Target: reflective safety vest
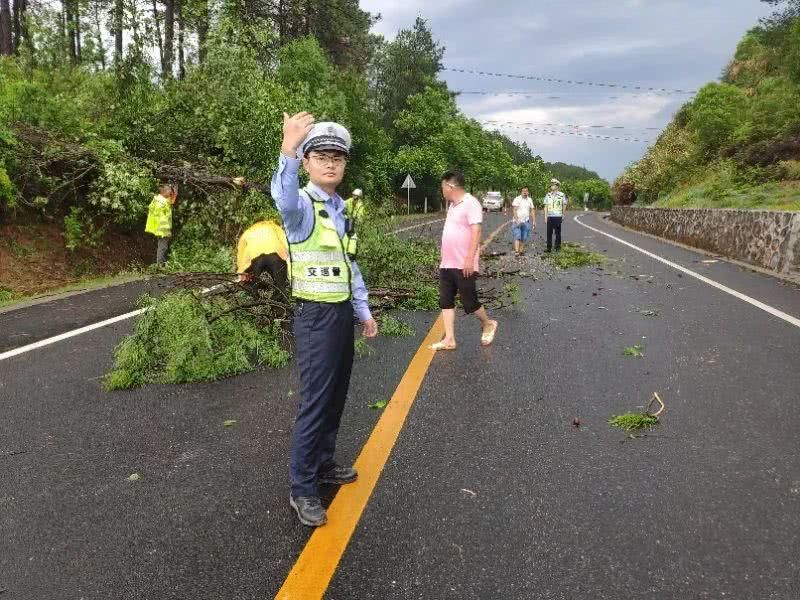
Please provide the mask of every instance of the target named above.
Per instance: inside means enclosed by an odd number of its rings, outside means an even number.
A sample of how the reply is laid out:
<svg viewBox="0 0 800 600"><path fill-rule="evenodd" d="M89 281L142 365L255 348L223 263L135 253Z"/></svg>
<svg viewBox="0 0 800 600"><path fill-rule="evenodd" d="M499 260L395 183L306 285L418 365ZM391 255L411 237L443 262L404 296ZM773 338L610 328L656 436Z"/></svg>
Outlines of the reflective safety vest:
<svg viewBox="0 0 800 600"><path fill-rule="evenodd" d="M314 223L311 233L307 239L301 242L289 243L289 268L292 296L297 299L328 303L336 303L350 300L352 296L350 260L346 250L351 242L347 232L340 238L334 222L326 210L324 202L306 187L305 191L312 200L314 219Z"/></svg>
<svg viewBox="0 0 800 600"><path fill-rule="evenodd" d="M347 253L351 259L355 259L358 251L358 224L362 222L366 214L366 206L363 199L357 202L351 196L345 203L346 216L350 219L351 227L348 232L350 239L347 249Z"/></svg>
<svg viewBox="0 0 800 600"><path fill-rule="evenodd" d="M563 192L549 192L544 199L544 205L548 212L548 216L559 217L563 215L563 209L566 202L566 197Z"/></svg>
<svg viewBox="0 0 800 600"><path fill-rule="evenodd" d="M145 231L159 237L167 237L171 236L172 230L172 208L168 200L159 194L154 197L149 206L148 214Z"/></svg>
<svg viewBox="0 0 800 600"><path fill-rule="evenodd" d="M250 267L253 260L260 255L278 254L285 262L288 258L288 244L285 233L279 225L271 221L260 221L248 228L240 237L237 248L237 271L242 274Z"/></svg>

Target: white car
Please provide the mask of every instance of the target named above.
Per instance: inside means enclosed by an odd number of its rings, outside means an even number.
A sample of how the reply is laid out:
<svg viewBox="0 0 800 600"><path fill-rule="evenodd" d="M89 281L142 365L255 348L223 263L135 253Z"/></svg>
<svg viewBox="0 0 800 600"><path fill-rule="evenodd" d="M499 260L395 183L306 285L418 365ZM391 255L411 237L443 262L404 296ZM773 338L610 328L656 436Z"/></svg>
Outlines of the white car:
<svg viewBox="0 0 800 600"><path fill-rule="evenodd" d="M487 192L483 199L482 204L484 211L503 211L504 200L500 192L495 192L491 191Z"/></svg>

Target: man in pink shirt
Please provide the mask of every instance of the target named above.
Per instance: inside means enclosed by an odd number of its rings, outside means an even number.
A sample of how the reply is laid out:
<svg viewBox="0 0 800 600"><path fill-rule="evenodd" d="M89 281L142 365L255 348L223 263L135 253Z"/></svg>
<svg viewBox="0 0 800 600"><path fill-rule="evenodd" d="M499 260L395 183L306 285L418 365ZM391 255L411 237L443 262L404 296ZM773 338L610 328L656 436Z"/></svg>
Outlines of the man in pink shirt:
<svg viewBox="0 0 800 600"><path fill-rule="evenodd" d="M439 301L445 328L445 338L429 347L434 350L452 350L456 348L454 329L455 323L455 297L458 292L466 314L474 314L482 324L481 344L487 346L492 343L497 327L497 322L490 319L478 299L476 284L479 268L479 246L481 235L483 212L479 201L465 191L465 179L461 172L449 171L442 176L441 185L443 197L449 203L447 216L442 236L440 274L440 296Z"/></svg>

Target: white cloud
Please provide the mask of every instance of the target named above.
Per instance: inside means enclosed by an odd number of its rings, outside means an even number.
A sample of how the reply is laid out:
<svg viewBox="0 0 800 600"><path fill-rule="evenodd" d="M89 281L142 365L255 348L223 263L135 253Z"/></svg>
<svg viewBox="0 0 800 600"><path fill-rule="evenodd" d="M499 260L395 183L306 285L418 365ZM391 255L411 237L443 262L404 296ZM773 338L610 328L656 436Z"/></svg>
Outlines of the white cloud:
<svg viewBox="0 0 800 600"><path fill-rule="evenodd" d="M628 40L617 38L601 39L590 40L579 45L573 45L566 52L566 57L571 59L580 58L593 58L608 59L611 57L628 54L637 51L652 48L656 48L660 45L654 40Z"/></svg>
<svg viewBox="0 0 800 600"><path fill-rule="evenodd" d="M461 14L466 6L473 4L474 0L437 0L433 2L429 0L361 0L360 4L361 8L374 14L380 13L382 18L374 28L374 32L382 34L388 39L393 39L398 30L412 26L417 16L421 16L426 19L432 19L441 15L454 14Z"/></svg>

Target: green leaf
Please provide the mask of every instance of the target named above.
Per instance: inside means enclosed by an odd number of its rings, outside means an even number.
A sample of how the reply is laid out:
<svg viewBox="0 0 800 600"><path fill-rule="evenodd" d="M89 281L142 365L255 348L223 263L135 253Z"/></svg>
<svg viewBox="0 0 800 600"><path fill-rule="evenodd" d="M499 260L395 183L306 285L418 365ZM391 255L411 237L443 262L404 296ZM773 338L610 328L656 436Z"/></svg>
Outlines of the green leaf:
<svg viewBox="0 0 800 600"><path fill-rule="evenodd" d="M608 423L613 427L620 428L626 431L631 431L651 428L659 423L659 417L645 413L634 413L630 412L620 415L615 415L609 418Z"/></svg>
<svg viewBox="0 0 800 600"><path fill-rule="evenodd" d="M128 481L138 481L142 479L142 476L138 473L133 473L127 477Z"/></svg>
<svg viewBox="0 0 800 600"><path fill-rule="evenodd" d="M645 349L639 345L634 346L625 348L622 355L628 356L639 357L643 357L644 355L643 350Z"/></svg>
<svg viewBox="0 0 800 600"><path fill-rule="evenodd" d="M238 421L234 419L227 419L229 420L225 420L223 424L226 427L230 427L238 423Z"/></svg>
<svg viewBox="0 0 800 600"><path fill-rule="evenodd" d="M377 410L385 408L388 405L389 401L388 399L383 399L385 400L380 400L370 405L369 406L370 409L375 409Z"/></svg>

